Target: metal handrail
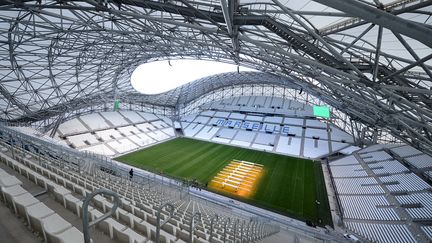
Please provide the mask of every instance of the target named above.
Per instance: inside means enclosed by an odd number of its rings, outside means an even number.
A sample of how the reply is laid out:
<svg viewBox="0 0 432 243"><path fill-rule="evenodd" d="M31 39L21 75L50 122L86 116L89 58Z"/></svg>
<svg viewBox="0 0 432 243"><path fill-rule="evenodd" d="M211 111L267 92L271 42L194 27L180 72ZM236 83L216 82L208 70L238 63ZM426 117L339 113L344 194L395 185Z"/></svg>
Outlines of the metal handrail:
<svg viewBox="0 0 432 243"><path fill-rule="evenodd" d="M226 241L226 236L227 228L227 224L230 223L230 219L228 216L227 221L226 219L224 223L224 227L223 242L225 243Z"/></svg>
<svg viewBox="0 0 432 243"><path fill-rule="evenodd" d="M193 243L193 231L195 227L194 223L195 217L198 217L198 220L201 220L201 213L197 212L195 212L191 218L189 225L190 237L189 236L190 241L188 242Z"/></svg>
<svg viewBox="0 0 432 243"><path fill-rule="evenodd" d="M241 221L239 220L241 219L237 218L234 224L234 243L236 243L237 228L237 224Z"/></svg>
<svg viewBox="0 0 432 243"><path fill-rule="evenodd" d="M209 242L211 242L213 237L213 230L215 221L216 219L216 223L217 222L219 218L218 214L214 214L214 215L211 219L210 229L210 233Z"/></svg>
<svg viewBox="0 0 432 243"><path fill-rule="evenodd" d="M239 229L241 229L240 234L240 243L243 243L244 235L244 228L245 220L242 220L241 228Z"/></svg>
<svg viewBox="0 0 432 243"><path fill-rule="evenodd" d="M246 242L250 241L249 240L249 238L250 232L249 234L250 228L250 224L253 222L252 219L250 219L247 225L246 230L245 239L246 237Z"/></svg>
<svg viewBox="0 0 432 243"><path fill-rule="evenodd" d="M251 218L247 226L247 231L246 240L248 241L252 241L252 240L253 236L252 238L254 224L256 223L256 220L252 218Z"/></svg>
<svg viewBox="0 0 432 243"><path fill-rule="evenodd" d="M83 218L82 216L83 225L84 243L89 243L91 242L90 237L90 227L108 218L115 213L116 210L120 204L120 199L117 193L104 189L97 189L90 194L86 196L84 200L82 209L83 211ZM102 216L98 218L91 222L89 222L88 215L88 207L91 200L94 197L99 194L104 194L112 196L114 199L114 204L110 211L111 212L106 213Z"/></svg>
<svg viewBox="0 0 432 243"><path fill-rule="evenodd" d="M258 232L257 232L258 234L257 239L262 239L264 234L264 229L265 225L266 224L262 223L258 226Z"/></svg>
<svg viewBox="0 0 432 243"><path fill-rule="evenodd" d="M166 203L160 207L159 208L157 212L157 217L156 234L156 243L159 243L160 241L160 231L161 227L167 223L173 216L173 215L175 208L171 203ZM169 212L169 217L165 219L161 224L160 222L161 212L163 208L164 208L167 207Z"/></svg>
<svg viewBox="0 0 432 243"><path fill-rule="evenodd" d="M251 229L252 227L251 232L251 241L255 240L256 236L256 229L259 222L257 221L259 220L255 220L252 224Z"/></svg>

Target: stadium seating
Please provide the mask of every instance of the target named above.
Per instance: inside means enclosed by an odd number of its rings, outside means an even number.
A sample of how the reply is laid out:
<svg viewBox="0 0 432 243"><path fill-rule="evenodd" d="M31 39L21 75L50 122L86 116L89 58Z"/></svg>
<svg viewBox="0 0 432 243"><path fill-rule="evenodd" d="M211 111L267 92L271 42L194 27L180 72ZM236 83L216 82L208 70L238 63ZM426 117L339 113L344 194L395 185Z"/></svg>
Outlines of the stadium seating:
<svg viewBox="0 0 432 243"><path fill-rule="evenodd" d="M379 184L375 179L371 177L367 177L353 178L348 177L346 178L334 178L334 182L338 193L341 194L369 195L376 194L384 194L385 192Z"/></svg>
<svg viewBox="0 0 432 243"><path fill-rule="evenodd" d="M83 234L64 219L36 198L21 186L22 182L2 169L0 169L1 178L0 176L1 192L3 196L3 202L11 207L14 211L16 215L26 220L29 227L35 232L41 233L46 242L83 242ZM16 161L14 167L19 165ZM6 157L2 156L3 163L5 158ZM22 168L23 172L26 169Z"/></svg>
<svg viewBox="0 0 432 243"><path fill-rule="evenodd" d="M339 198L341 202L343 209L344 218L347 219L375 220L388 221L396 221L400 219L396 212L394 208L389 208L390 204L387 199L383 196L366 196L364 195L360 196L348 195L350 196L340 195Z"/></svg>
<svg viewBox="0 0 432 243"><path fill-rule="evenodd" d="M84 126L88 127L90 131L98 130L102 130L110 128L110 126L103 117L98 114L100 113L91 113L89 114L84 116L80 116L78 119L82 121Z"/></svg>
<svg viewBox="0 0 432 243"><path fill-rule="evenodd" d="M411 157L405 158L406 161L413 166L419 169L426 169L424 168L432 167L432 157L428 155L424 154L422 154L420 155L413 156Z"/></svg>
<svg viewBox="0 0 432 243"><path fill-rule="evenodd" d="M154 121L159 119L155 114L144 112L136 112L148 122Z"/></svg>
<svg viewBox="0 0 432 243"><path fill-rule="evenodd" d="M226 104L237 103L239 99L229 99L224 101L224 111L211 111L205 110L199 113L185 116L180 118L182 125L184 135L188 137L249 148L258 150L262 150L289 155L312 158L319 158L343 149L349 147L353 141L352 136L335 127L314 119L307 119L296 117L286 117L282 115L272 115L246 114L233 111L227 111ZM276 98L274 103L277 107L292 104L290 103L280 103ZM303 104L292 102L295 107L299 106L304 107ZM268 99L259 99L260 103ZM244 99L250 103L251 99ZM273 102L271 99L267 102Z"/></svg>
<svg viewBox="0 0 432 243"><path fill-rule="evenodd" d="M432 240L432 226L424 226L422 227L421 227L424 233L428 236L429 240Z"/></svg>
<svg viewBox="0 0 432 243"><path fill-rule="evenodd" d="M93 153L102 155L113 156L115 155L117 151L113 151L115 150L109 148L107 145L103 144L98 144L100 145L97 145L89 147L83 149L83 151L88 151Z"/></svg>
<svg viewBox="0 0 432 243"><path fill-rule="evenodd" d="M297 156L300 156L300 152L301 142L302 142L300 138L292 137L285 137L281 136L278 143L275 151L279 153Z"/></svg>
<svg viewBox="0 0 432 243"><path fill-rule="evenodd" d="M361 149L353 145L353 137L339 128L322 120L312 118L310 107L298 102L269 97L250 97L246 96L227 99L210 105L203 105L200 112L179 117L184 136L199 139L277 153L302 157L322 158L335 153L350 155L329 162L329 170L339 206L343 224L347 229L372 242L397 242L400 238L405 242L413 242L423 240L422 236L415 235L420 231L431 240L432 230L429 223L432 217L432 188L425 180L432 179L432 157L404 144L374 145ZM122 239L126 242L130 239L153 240L155 232L155 206L169 201L179 209L171 223L162 231L163 238L168 241L188 241L187 223L192 213L198 210L203 214L219 211L195 202L186 202L155 193L138 192L123 180L116 178L110 183L100 178L111 176L99 171L93 179L81 174L77 174L70 178L55 176L52 180L69 190L71 194L58 189L53 192L61 202L79 214L76 198L69 196L77 191L98 187L108 188L122 195L123 205L114 218L101 227L111 238ZM129 111L103 112L87 115L102 123L97 125L84 116L66 122L59 127L58 134L67 142L77 148L96 153L114 156L156 143L176 136L171 121L167 118L148 113ZM100 215L108 210L112 205L110 198L100 197L95 203L93 216ZM203 219L200 228L195 235L197 242L208 239L208 224ZM83 181L84 185L82 189L72 185L72 178ZM27 177L37 183L41 180L40 175L31 174ZM222 242L222 226L217 239ZM19 205L17 211L24 211Z"/></svg>
<svg viewBox="0 0 432 243"><path fill-rule="evenodd" d="M304 156L310 158L315 158L322 157L329 154L329 145L328 141L323 140L319 139L315 139L305 138L304 141Z"/></svg>
<svg viewBox="0 0 432 243"><path fill-rule="evenodd" d="M132 126L127 126L125 127L118 127L117 130L121 134L126 137L129 136L141 133L136 127Z"/></svg>
<svg viewBox="0 0 432 243"><path fill-rule="evenodd" d="M237 131L232 129L222 128L216 135L216 137L221 138L227 139L229 140L233 139L233 138L235 135Z"/></svg>
<svg viewBox="0 0 432 243"><path fill-rule="evenodd" d="M61 135L70 134L75 134L80 133L87 132L87 128L77 119L72 119L65 122L60 126L59 125L58 131Z"/></svg>
<svg viewBox="0 0 432 243"><path fill-rule="evenodd" d="M156 129L152 124L148 123L142 123L140 124L136 124L135 126L140 130L145 133L149 131L157 130Z"/></svg>
<svg viewBox="0 0 432 243"><path fill-rule="evenodd" d="M410 156L422 154L420 151L410 146L406 145L405 146L401 146L389 149L393 152L401 157L408 157Z"/></svg>
<svg viewBox="0 0 432 243"><path fill-rule="evenodd" d="M16 148L12 149L9 145L1 143L0 161L25 177L30 181L47 189L57 203L77 216L82 217L82 202L81 198L97 188L104 188L116 192L120 195L122 203L114 215L98 224L96 228L110 238L119 242L142 242L155 241L156 233L156 216L159 207L167 202L173 204L175 208L174 215L160 231L161 242L189 242L189 223L196 212L202 216L195 222L196 227L193 233L193 242L208 242L210 235L212 217L215 213L219 214L219 219L214 226L212 242L218 242L239 240L238 229L249 234L243 234L241 238L254 241L275 232L271 227L257 227L249 228L249 218L226 208L207 202L203 204L199 198L195 199L191 197L183 198L178 196L178 188L166 186L153 187L157 182L146 180L146 184L138 184L140 180L133 181L98 170L94 170L92 174L82 171L78 165L70 164L65 166L64 162L51 157L44 158L44 161L38 161L39 156ZM17 215L26 218L33 231L40 231L47 242L82 242L83 236L81 232L60 216L56 212L45 206L20 186L22 182L0 169L0 182L1 190L5 203L10 203ZM111 197L97 195L93 200L89 209L89 214L93 220L108 212L113 205ZM162 218L166 220L169 212L162 210ZM236 222L247 222L241 224Z"/></svg>
<svg viewBox="0 0 432 243"><path fill-rule="evenodd" d="M197 116L194 121L195 123L202 124L207 124L207 122L208 122L210 118L206 116Z"/></svg>
<svg viewBox="0 0 432 243"><path fill-rule="evenodd" d="M122 126L129 125L129 122L125 120L123 116L120 113L116 112L101 112L99 113L107 122L112 124L111 126L117 127L118 126Z"/></svg>
<svg viewBox="0 0 432 243"><path fill-rule="evenodd" d="M143 112L127 111L119 111L117 112L103 112L84 115L78 117L60 124L56 137L57 141L64 141L70 146L75 148L81 150L112 157L160 142L175 137L174 129L171 120L165 117L159 117L153 114Z"/></svg>
<svg viewBox="0 0 432 243"><path fill-rule="evenodd" d="M196 134L202 129L204 125L203 125L196 123L192 123L182 122L183 129L183 133L187 136L193 137Z"/></svg>
<svg viewBox="0 0 432 243"><path fill-rule="evenodd" d="M343 177L341 178L348 177L346 178L361 177L366 177L367 175L367 173L365 169L359 164L354 164L356 165L337 166L332 166L332 172L333 178L338 178Z"/></svg>
<svg viewBox="0 0 432 243"><path fill-rule="evenodd" d="M395 196L396 200L403 206L407 208L405 209L412 218L416 221L422 221L429 222L432 217L432 194L429 192L421 192L417 193L408 195L399 195Z"/></svg>
<svg viewBox="0 0 432 243"><path fill-rule="evenodd" d="M429 167L420 165L427 164L428 156L409 146L397 145L374 145L357 151L350 155L334 161L329 162L329 166L333 183L335 188L344 224L348 229L362 236L369 241L378 242L421 242L431 238L423 223L428 224L432 217L432 187L425 180L424 174ZM411 166L422 170L412 171ZM425 232L424 236L417 233ZM416 157L421 159L411 159Z"/></svg>
<svg viewBox="0 0 432 243"><path fill-rule="evenodd" d="M413 235L409 230L407 226L403 224L386 224L372 223L348 222L347 227L355 232L360 235L362 235L368 240L372 242L380 242L387 243L402 242L413 243L418 242Z"/></svg>
<svg viewBox="0 0 432 243"><path fill-rule="evenodd" d="M84 147L86 146L93 145L99 143L99 142L95 136L89 133L82 133L84 134L75 135L67 137L67 141L69 141L73 147L78 148Z"/></svg>
<svg viewBox="0 0 432 243"><path fill-rule="evenodd" d="M343 224L350 231L361 235L364 239L380 242L391 242L395 239L405 239L406 242L424 240L424 236L430 237L431 230L428 226L432 217L432 188L427 180L432 178L432 157L404 144L380 145L369 146L363 149L352 145L353 141L352 136L331 124L306 116L310 109L303 104L293 101L287 101L266 97L236 97L211 106L214 110L204 110L198 113L180 117L180 122L184 136L199 139L288 155L313 158L325 158L329 155L339 156L344 153L349 155L329 162L328 166ZM200 204L198 200L186 201L172 195L179 195L178 191L169 188L163 193L152 190L139 190L137 184L101 171L95 171L90 175L81 173L79 168L66 172L58 169L59 165L54 162L41 165L24 156L15 155L15 161L10 158L2 160L35 183L47 188L64 207L80 216L80 198L93 189L101 187L112 190L121 195L123 204L114 217L98 227L111 238L124 242L135 241L146 242L155 238L155 218L157 206L169 202L175 205L177 213L161 233L163 241L172 242L188 241L188 224L194 212L200 212L202 216L194 237L198 243L209 239L209 221L214 211L226 218L233 213L221 210L217 207ZM78 149L109 156L115 156L172 138L176 136L171 120L148 113L128 111L102 112L81 116L60 125L58 132L59 138ZM97 217L108 211L113 205L111 197L96 197L91 210L92 217ZM27 202L34 203L30 197L17 200L14 210L21 215L26 213ZM13 193L23 193L17 185L8 189L4 188L4 200L13 204ZM43 233L44 226L33 212L44 206L39 205L30 211L32 223ZM223 241L223 225L218 223L216 242ZM45 231L49 238L58 231L47 226ZM235 235L232 230L228 232L228 238L232 241ZM148 188L156 183L148 179ZM246 220L244 216L235 215L241 220ZM248 113L247 109L254 109L254 113ZM50 211L41 209L41 212L51 213ZM75 234L75 228L69 234ZM54 181L58 186L51 186ZM417 232L424 232L420 237ZM266 109L266 113L258 114ZM77 127L72 129L71 124Z"/></svg>
<svg viewBox="0 0 432 243"><path fill-rule="evenodd" d="M210 140L217 132L219 129L218 127L208 126L204 126L201 130L200 132L195 135L195 138L206 140Z"/></svg>
<svg viewBox="0 0 432 243"><path fill-rule="evenodd" d="M130 111L120 110L119 113L126 119L124 120L130 121L128 122L132 124L139 123L143 122L143 117L138 114L138 113L134 111Z"/></svg>
<svg viewBox="0 0 432 243"><path fill-rule="evenodd" d="M243 146L249 146L252 141L253 141L256 134L254 133L253 132L240 130L240 132L239 130L234 138L233 144L236 142L242 142ZM237 144L240 145L242 144Z"/></svg>

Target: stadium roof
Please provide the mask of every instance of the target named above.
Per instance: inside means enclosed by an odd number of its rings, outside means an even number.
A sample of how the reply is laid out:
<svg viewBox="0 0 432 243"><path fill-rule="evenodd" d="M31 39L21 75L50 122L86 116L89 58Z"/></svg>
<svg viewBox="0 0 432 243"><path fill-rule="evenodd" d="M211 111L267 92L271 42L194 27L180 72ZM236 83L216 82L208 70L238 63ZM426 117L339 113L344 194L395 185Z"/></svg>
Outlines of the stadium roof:
<svg viewBox="0 0 432 243"><path fill-rule="evenodd" d="M349 115L354 121L367 125L370 130L386 129L395 136L427 151L432 151L432 84L432 56L431 1L413 0L385 1L355 0L271 1L267 0L207 1L168 0L158 1L141 0L27 1L0 1L0 117L3 121L16 122L35 122L59 116L66 111L78 109L90 104L112 102L115 96L125 100L157 103L164 106L166 100L170 100L169 105L177 105L181 99L188 101L181 88L156 97L139 96L132 88L129 81L130 75L137 65L153 60L172 58L188 58L209 59L239 64L265 72L276 79L286 79L307 92L311 92L332 106ZM205 85L228 85L229 83L213 79Z"/></svg>

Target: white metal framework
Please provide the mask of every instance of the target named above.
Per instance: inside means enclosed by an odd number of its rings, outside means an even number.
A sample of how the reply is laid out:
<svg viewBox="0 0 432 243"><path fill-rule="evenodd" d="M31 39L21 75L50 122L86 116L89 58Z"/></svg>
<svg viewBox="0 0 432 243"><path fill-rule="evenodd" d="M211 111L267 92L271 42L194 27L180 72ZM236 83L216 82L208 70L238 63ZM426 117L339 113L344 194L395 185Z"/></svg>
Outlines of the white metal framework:
<svg viewBox="0 0 432 243"><path fill-rule="evenodd" d="M432 154L432 74L431 1L417 0L315 0L311 1L253 0L160 0L49 0L27 1L2 0L0 6L0 118L8 122L41 123L48 125L63 119L64 114L110 103L117 98L128 104L151 106L163 111L169 110L179 114L182 108L206 92L234 84L210 78L205 82L199 82L156 96L144 96L134 92L128 80L136 65L153 60L175 58L196 58L217 60L252 67L274 77L268 84L289 87L309 93L350 117L358 133L378 135L389 133L401 140ZM264 81L255 79L252 83Z"/></svg>

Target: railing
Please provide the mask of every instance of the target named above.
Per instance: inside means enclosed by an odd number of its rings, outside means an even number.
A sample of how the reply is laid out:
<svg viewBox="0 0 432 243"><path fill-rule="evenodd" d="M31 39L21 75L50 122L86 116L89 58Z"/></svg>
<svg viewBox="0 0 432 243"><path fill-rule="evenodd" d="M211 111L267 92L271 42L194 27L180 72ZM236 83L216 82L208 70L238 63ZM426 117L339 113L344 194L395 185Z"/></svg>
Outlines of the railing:
<svg viewBox="0 0 432 243"><path fill-rule="evenodd" d="M225 243L226 241L227 226L227 224L231 223L230 222L230 218L227 218L224 223L224 227L223 238L223 242Z"/></svg>
<svg viewBox="0 0 432 243"><path fill-rule="evenodd" d="M237 226L240 221L241 220L237 218L235 222L233 228L234 226L234 234L233 232L234 238L234 242L236 242L237 232ZM242 235L240 235L240 242L242 239Z"/></svg>
<svg viewBox="0 0 432 243"><path fill-rule="evenodd" d="M218 221L219 217L217 214L213 214L215 215L211 218L210 231L209 243L210 242L212 242L214 231L214 223L216 223Z"/></svg>
<svg viewBox="0 0 432 243"><path fill-rule="evenodd" d="M158 208L157 215L156 235L156 243L159 243L160 241L160 231L161 227L167 223L172 217L174 213L175 208L172 204L168 203L165 204ZM161 224L160 222L161 216L161 212L163 208L168 208L169 212L169 217L165 219Z"/></svg>
<svg viewBox="0 0 432 243"><path fill-rule="evenodd" d="M197 220L201 220L201 213L197 212L196 212L192 215L189 225L189 242L193 243L194 242L193 239L193 234L195 226L194 222L196 217L197 218L199 219Z"/></svg>
<svg viewBox="0 0 432 243"><path fill-rule="evenodd" d="M104 189L98 189L85 197L82 208L83 212L82 211L83 218L82 216L83 225L84 243L89 243L91 242L90 237L90 227L110 217L113 215L120 204L120 199L117 193ZM94 197L99 194L104 194L112 196L114 199L114 204L110 211L110 212L107 213L91 222L89 222L88 215L89 217L88 207L91 200Z"/></svg>

